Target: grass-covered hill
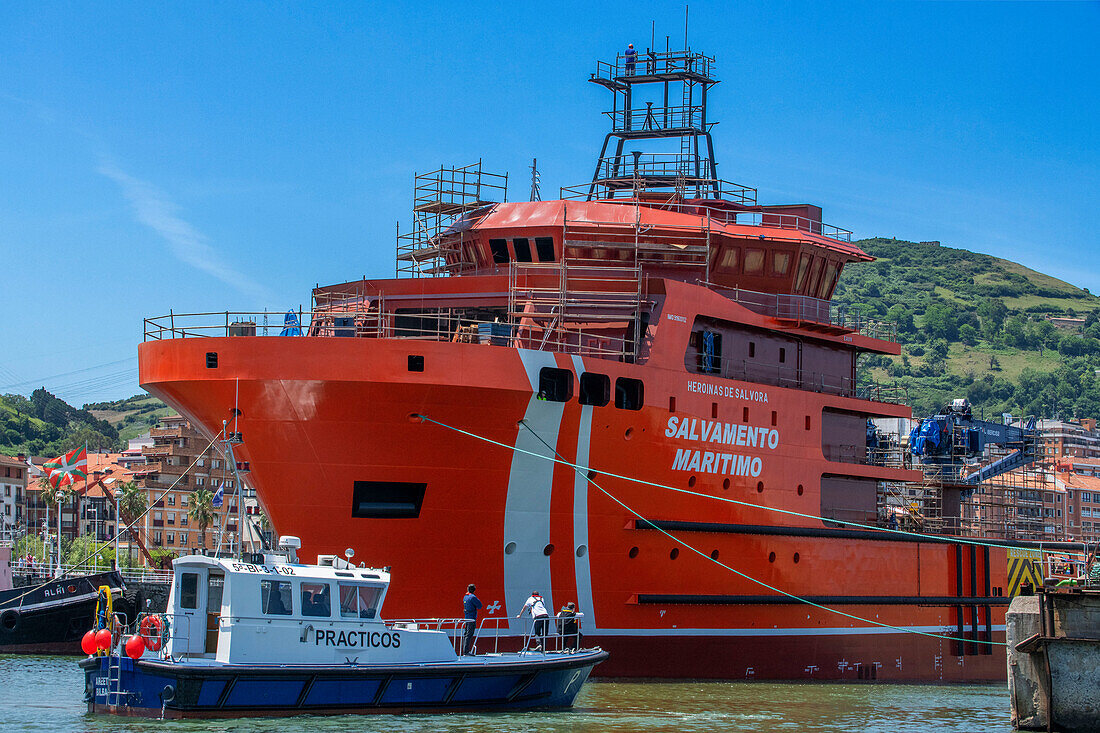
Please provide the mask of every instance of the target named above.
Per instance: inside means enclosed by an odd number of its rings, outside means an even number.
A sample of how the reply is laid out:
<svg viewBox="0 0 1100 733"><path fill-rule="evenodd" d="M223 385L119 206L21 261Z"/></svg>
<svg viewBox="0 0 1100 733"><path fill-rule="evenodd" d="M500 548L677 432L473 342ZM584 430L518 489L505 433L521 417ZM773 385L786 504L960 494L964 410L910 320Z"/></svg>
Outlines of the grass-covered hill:
<svg viewBox="0 0 1100 733"><path fill-rule="evenodd" d="M147 431L162 416L173 412L163 403L145 393L123 400L85 405L81 408L74 407L43 389L33 391L29 398L18 394L0 395L0 453L13 455L21 452L32 455L58 455L73 448L86 445L91 449L116 450L125 446L126 441Z"/></svg>
<svg viewBox="0 0 1100 733"><path fill-rule="evenodd" d="M877 238L855 242L878 261L846 267L833 300L845 307L897 323L904 354L899 358L864 357L862 372L865 378L907 385L915 415L935 412L952 398L965 396L988 416L1007 412L1068 418L1100 416L1100 383L1095 370L1100 367L1100 296L1007 260L960 249Z"/></svg>

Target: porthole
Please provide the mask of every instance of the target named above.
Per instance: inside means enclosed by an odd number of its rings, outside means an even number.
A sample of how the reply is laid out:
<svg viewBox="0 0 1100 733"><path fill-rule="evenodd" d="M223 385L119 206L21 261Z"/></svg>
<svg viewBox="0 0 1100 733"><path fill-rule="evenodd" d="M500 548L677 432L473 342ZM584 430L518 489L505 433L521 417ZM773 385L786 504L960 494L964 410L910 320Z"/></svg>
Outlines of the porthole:
<svg viewBox="0 0 1100 733"><path fill-rule="evenodd" d="M730 486L730 479L726 478L723 482L723 488L724 490L728 490Z"/></svg>
<svg viewBox="0 0 1100 733"><path fill-rule="evenodd" d="M633 428L627 428L624 434L624 438L627 440L631 440L633 433Z"/></svg>
<svg viewBox="0 0 1100 733"><path fill-rule="evenodd" d="M678 558L679 554L679 549L677 548L673 548L670 552L669 556L671 560L675 560Z"/></svg>
<svg viewBox="0 0 1100 733"><path fill-rule="evenodd" d="M711 560L718 560L719 556L719 550L715 549L710 553Z"/></svg>
<svg viewBox="0 0 1100 733"><path fill-rule="evenodd" d="M593 481L597 476L597 473L593 470L589 470L586 475L586 476L589 481Z"/></svg>
<svg viewBox="0 0 1100 733"><path fill-rule="evenodd" d="M505 553L508 555L513 554L516 550L516 542L508 542L505 547Z"/></svg>
<svg viewBox="0 0 1100 733"><path fill-rule="evenodd" d="M691 475L693 476L690 476L687 483L688 483L688 487L690 488L695 486L697 480L695 475Z"/></svg>
<svg viewBox="0 0 1100 733"><path fill-rule="evenodd" d="M637 557L639 553L639 547L635 546L629 549L628 556L632 559Z"/></svg>
<svg viewBox="0 0 1100 733"><path fill-rule="evenodd" d="M543 549L543 553L545 556L549 556L554 553L555 547L553 544L547 544Z"/></svg>
<svg viewBox="0 0 1100 733"><path fill-rule="evenodd" d="M797 495L802 496L804 492L804 487L800 483L797 487Z"/></svg>
<svg viewBox="0 0 1100 733"><path fill-rule="evenodd" d="M758 482L756 488L758 493L762 493L764 489L764 485L763 482Z"/></svg>
<svg viewBox="0 0 1100 733"><path fill-rule="evenodd" d="M576 548L575 554L578 558L586 556L587 549L585 545L581 545Z"/></svg>
<svg viewBox="0 0 1100 733"><path fill-rule="evenodd" d="M770 552L768 558L768 559L770 563L774 563L776 558L776 556L775 552Z"/></svg>
<svg viewBox="0 0 1100 733"><path fill-rule="evenodd" d="M793 562L797 564L800 560L800 554L796 551L793 556Z"/></svg>

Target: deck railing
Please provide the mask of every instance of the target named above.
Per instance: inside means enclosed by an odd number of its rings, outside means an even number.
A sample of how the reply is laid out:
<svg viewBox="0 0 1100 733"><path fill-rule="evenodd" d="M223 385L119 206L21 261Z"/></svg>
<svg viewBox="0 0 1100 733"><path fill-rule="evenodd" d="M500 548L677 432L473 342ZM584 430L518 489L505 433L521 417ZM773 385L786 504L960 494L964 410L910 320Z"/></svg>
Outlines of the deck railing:
<svg viewBox="0 0 1100 733"><path fill-rule="evenodd" d="M507 639L505 647L514 646L517 639L522 643L517 651L525 652L533 645L537 645L547 652L572 652L580 649L583 638L581 631L583 616L564 617L560 614L547 619L544 634L536 634L535 618L514 619L508 616L498 617L492 616L484 617L476 622L474 641L474 652L480 654L490 653L495 654L512 649L502 649L501 639ZM464 636L469 620L462 618L430 619L417 619L387 620L384 625L394 630L422 630L445 631L451 638L457 655L461 655L463 651ZM574 622L576 632L567 629L566 623L570 621ZM521 626L521 634L512 630L513 622Z"/></svg>
<svg viewBox="0 0 1100 733"><path fill-rule="evenodd" d="M759 314L780 319L831 326L875 339L897 342L897 328L895 323L873 319L865 316L857 310L850 310L844 305L806 295L767 293L727 287L711 283L702 283L719 294Z"/></svg>

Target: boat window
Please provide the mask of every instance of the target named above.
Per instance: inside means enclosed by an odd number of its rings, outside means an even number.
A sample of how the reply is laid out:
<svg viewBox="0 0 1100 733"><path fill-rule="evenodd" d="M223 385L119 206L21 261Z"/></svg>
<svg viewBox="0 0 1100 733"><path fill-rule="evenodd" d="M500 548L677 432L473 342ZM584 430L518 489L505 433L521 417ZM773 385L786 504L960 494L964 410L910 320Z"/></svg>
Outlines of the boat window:
<svg viewBox="0 0 1100 733"><path fill-rule="evenodd" d="M740 253L740 248L736 247L729 247L724 250L718 267L731 272L737 272L738 268Z"/></svg>
<svg viewBox="0 0 1100 733"><path fill-rule="evenodd" d="M538 399L559 402L567 402L572 398L573 390L573 375L570 370L548 367L540 369Z"/></svg>
<svg viewBox="0 0 1100 733"><path fill-rule="evenodd" d="M581 374L579 402L583 405L606 406L610 400L610 378L603 374L585 372Z"/></svg>
<svg viewBox="0 0 1100 733"><path fill-rule="evenodd" d="M758 274L763 272L765 252L761 249L746 249L744 267L745 274Z"/></svg>
<svg viewBox="0 0 1100 733"><path fill-rule="evenodd" d="M795 292L801 292L804 284L809 267L811 256L808 254L803 254L800 259L796 279L795 288Z"/></svg>
<svg viewBox="0 0 1100 733"><path fill-rule="evenodd" d="M620 409L637 410L641 410L644 401L643 384L640 380L620 377L616 379L615 406Z"/></svg>
<svg viewBox="0 0 1100 733"><path fill-rule="evenodd" d="M494 264L503 264L509 262L509 257L507 245L507 240L503 239L490 239L489 244Z"/></svg>
<svg viewBox="0 0 1100 733"><path fill-rule="evenodd" d="M824 264L824 258L819 257L815 257L811 270L810 281L807 291L807 295L813 295L817 290L823 264Z"/></svg>
<svg viewBox="0 0 1100 733"><path fill-rule="evenodd" d="M342 618L357 618L370 619L375 617L377 613L378 602L381 595L381 587L359 584L338 583L340 600L340 613Z"/></svg>
<svg viewBox="0 0 1100 733"><path fill-rule="evenodd" d="M820 285L818 297L824 299L828 299L836 282L838 271L837 264L831 260L826 267L825 274Z"/></svg>
<svg viewBox="0 0 1100 733"><path fill-rule="evenodd" d="M789 252L773 252L772 273L776 276L785 276L788 272L791 256Z"/></svg>
<svg viewBox="0 0 1100 733"><path fill-rule="evenodd" d="M224 588L224 576L211 574L208 578L207 609L207 613L220 613Z"/></svg>
<svg viewBox="0 0 1100 733"><path fill-rule="evenodd" d="M290 581L261 580L260 584L261 596L261 613L272 615L292 615L292 590Z"/></svg>
<svg viewBox="0 0 1100 733"><path fill-rule="evenodd" d="M538 260L541 262L551 262L555 260L553 241L553 237L535 237L535 243Z"/></svg>
<svg viewBox="0 0 1100 733"><path fill-rule="evenodd" d="M301 587L301 611L303 616L314 617L327 617L331 616L330 589L328 583L310 583L302 582Z"/></svg>
<svg viewBox="0 0 1100 733"><path fill-rule="evenodd" d="M181 598L180 603L182 608L193 609L197 609L198 605L198 573L181 573Z"/></svg>
<svg viewBox="0 0 1100 733"><path fill-rule="evenodd" d="M531 262L532 260L530 245L528 238L513 238L513 248L515 252L516 261L521 262Z"/></svg>

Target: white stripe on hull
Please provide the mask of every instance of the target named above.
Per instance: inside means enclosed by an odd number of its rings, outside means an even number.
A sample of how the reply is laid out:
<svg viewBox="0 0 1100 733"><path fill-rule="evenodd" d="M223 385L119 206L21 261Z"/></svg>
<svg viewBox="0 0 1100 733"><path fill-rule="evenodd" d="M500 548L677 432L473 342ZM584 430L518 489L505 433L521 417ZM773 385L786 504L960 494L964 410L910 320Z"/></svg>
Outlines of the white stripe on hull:
<svg viewBox="0 0 1100 733"><path fill-rule="evenodd" d="M580 414L576 457L574 463L583 468L574 472L573 544L578 610L584 614L584 626L589 633L595 633L599 631L596 619L593 599L589 558L588 527L587 528L588 510L587 502L589 487L586 475L590 456L592 413L594 408L590 405L583 405ZM578 379L585 371L582 356L572 356L573 364ZM583 556L577 557L577 550L582 546L586 549Z"/></svg>
<svg viewBox="0 0 1100 733"><path fill-rule="evenodd" d="M556 463L515 451L510 468L504 520L504 548L515 542L514 551L509 554L505 548L504 562L505 605L510 618L519 612L532 590L539 590L549 611L554 609L551 586L550 561L543 551L550 542L550 516L553 473ZM529 377L532 393L524 418L530 430L521 426L518 430L515 447L552 458L564 411L564 403L536 399L540 370L545 367L557 367L553 353L520 349L519 354ZM512 622L513 632L519 633L523 628L522 624Z"/></svg>

